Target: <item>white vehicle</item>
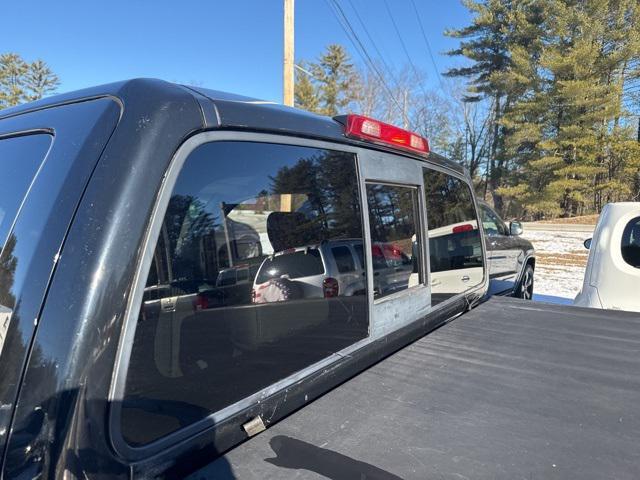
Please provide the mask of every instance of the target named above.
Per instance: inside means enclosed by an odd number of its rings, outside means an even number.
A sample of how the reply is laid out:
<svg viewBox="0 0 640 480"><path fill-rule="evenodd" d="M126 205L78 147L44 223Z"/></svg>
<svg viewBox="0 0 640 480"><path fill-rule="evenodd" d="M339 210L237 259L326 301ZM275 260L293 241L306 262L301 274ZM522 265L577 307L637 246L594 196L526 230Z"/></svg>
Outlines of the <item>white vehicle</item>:
<svg viewBox="0 0 640 480"><path fill-rule="evenodd" d="M267 303L306 298L329 298L343 296L363 295L366 291L366 280L362 240L346 239L326 241L318 245L293 248L278 252L264 260L255 278L253 290L253 303ZM374 275L374 289L377 293L386 294L409 287L414 265L412 259L397 245L376 242L372 246L372 256Z"/></svg>
<svg viewBox="0 0 640 480"><path fill-rule="evenodd" d="M444 256L437 254L443 251L457 251L461 254L457 257L458 269L441 268L437 265L432 265L431 284L432 291L435 295L440 292L463 292L468 284L476 284L482 281L484 273L482 266L482 253L480 245L471 241L467 238L471 231L471 239L473 239L473 232L478 230L478 223L476 219L452 224L429 230L429 243L433 256L433 261Z"/></svg>
<svg viewBox="0 0 640 480"><path fill-rule="evenodd" d="M590 249L589 256L582 289L573 303L578 306L633 311L640 312L640 202L609 203L603 208L596 227L593 238L585 240L585 247Z"/></svg>
<svg viewBox="0 0 640 480"><path fill-rule="evenodd" d="M252 295L254 303L267 303L305 298L327 298L341 296L351 296L359 292L364 293L365 287L364 269L358 258L364 258L362 251L362 244L351 240L338 240L316 245L287 249L265 258L255 278Z"/></svg>

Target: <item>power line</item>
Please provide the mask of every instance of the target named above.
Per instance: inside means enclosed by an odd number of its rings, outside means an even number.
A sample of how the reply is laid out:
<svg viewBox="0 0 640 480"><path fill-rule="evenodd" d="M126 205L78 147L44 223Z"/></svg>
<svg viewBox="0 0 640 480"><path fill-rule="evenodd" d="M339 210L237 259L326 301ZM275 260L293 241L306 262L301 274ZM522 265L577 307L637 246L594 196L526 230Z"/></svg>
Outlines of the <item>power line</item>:
<svg viewBox="0 0 640 480"><path fill-rule="evenodd" d="M422 21L414 0L411 0L411 3L415 12L424 41L430 58L439 82L442 91L446 94L442 78L438 69L427 37L424 28Z"/></svg>
<svg viewBox="0 0 640 480"><path fill-rule="evenodd" d="M336 0L327 0L338 22L349 38L351 42L356 49L363 60L369 67L379 78L388 95L400 111L403 112L403 110L393 94L384 77L380 72L367 51L364 45L353 28L342 8Z"/></svg>
<svg viewBox="0 0 640 480"><path fill-rule="evenodd" d="M401 34L393 16L390 8L388 4L387 0L383 0L386 9L393 25L395 31L401 44L403 50L411 67L413 70L417 80L420 88L425 96L426 97L428 96L421 82L419 81L420 77L416 68L412 61Z"/></svg>
<svg viewBox="0 0 640 480"><path fill-rule="evenodd" d="M387 72L395 85L396 88L399 88L399 83L395 77L393 70L389 66L380 50L378 49L377 45L366 26L358 12L352 0L348 0L349 3L366 35L380 59Z"/></svg>
<svg viewBox="0 0 640 480"><path fill-rule="evenodd" d="M383 86L390 98L397 107L401 113L405 122L413 127L404 110L400 105L386 82L384 76L380 73L354 29L340 6L336 0L326 0L338 22L358 53L366 64L368 63L369 67L379 78Z"/></svg>

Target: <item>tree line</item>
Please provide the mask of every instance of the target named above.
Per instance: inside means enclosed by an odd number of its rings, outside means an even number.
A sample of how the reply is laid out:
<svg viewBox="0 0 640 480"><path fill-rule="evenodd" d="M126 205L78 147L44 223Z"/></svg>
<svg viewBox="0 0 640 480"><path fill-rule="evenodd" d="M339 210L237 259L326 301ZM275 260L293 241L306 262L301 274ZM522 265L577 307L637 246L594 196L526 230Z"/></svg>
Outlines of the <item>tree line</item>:
<svg viewBox="0 0 640 480"><path fill-rule="evenodd" d="M437 88L426 88L425 74L412 67L393 68L382 58L366 69L355 64L344 47L330 44L317 61L299 61L296 73L295 102L298 107L329 116L354 111L414 130L428 138L432 149L467 167L479 194L506 216L530 219L598 213L606 203L616 201L640 201L640 8L638 0L462 0L472 15L469 25L444 32L460 44L447 54L459 60L461 66L446 71ZM0 54L0 109L41 98L57 89L60 80L41 59L30 63L15 53Z"/></svg>
<svg viewBox="0 0 640 480"><path fill-rule="evenodd" d="M636 0L463 0L473 16L469 25L444 33L459 40L459 46L447 54L459 58L462 66L448 70L439 89L425 89L421 73L411 69L393 71L383 64L376 69L365 70L354 65L343 47L331 44L317 62L303 62L303 71L297 71L296 104L302 108L328 115L351 110L414 129L429 138L433 149L465 165L469 170L480 196L491 202L503 215L535 219L596 213L609 201L640 200L640 130L638 124L640 85L640 8Z"/></svg>

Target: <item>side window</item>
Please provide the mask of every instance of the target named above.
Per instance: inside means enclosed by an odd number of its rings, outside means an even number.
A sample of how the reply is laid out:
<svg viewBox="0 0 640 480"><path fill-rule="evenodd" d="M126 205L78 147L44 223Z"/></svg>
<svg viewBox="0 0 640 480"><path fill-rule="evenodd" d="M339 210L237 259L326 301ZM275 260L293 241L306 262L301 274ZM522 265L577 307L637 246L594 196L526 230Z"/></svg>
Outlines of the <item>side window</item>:
<svg viewBox="0 0 640 480"><path fill-rule="evenodd" d="M123 436L130 445L141 446L197 421L307 367L361 339L368 335L366 276L343 275L346 268L354 270L349 245L363 245L362 218L354 154L313 148L246 142L214 142L200 146L189 155L176 181L157 241L140 311L127 374L121 419ZM337 270L329 255L339 258Z"/></svg>
<svg viewBox="0 0 640 480"><path fill-rule="evenodd" d="M11 288L17 265L15 254L17 239L10 231L31 184L50 147L53 137L48 134L33 134L7 138L0 140L0 182L1 186L0 201L0 257L0 353L2 352L16 300ZM4 419L0 417L0 431L4 426ZM4 445L0 434L0 448Z"/></svg>
<svg viewBox="0 0 640 480"><path fill-rule="evenodd" d="M379 298L417 285L423 282L419 266L420 262L419 256L421 240L419 236L420 231L418 209L418 189L413 187L368 183L366 187L368 204L372 246L372 258L374 274L374 298Z"/></svg>
<svg viewBox="0 0 640 480"><path fill-rule="evenodd" d="M7 239L9 231L27 191L46 155L51 144L53 137L48 134L33 134L7 138L0 140L0 178L2 182L2 194L0 194L0 253Z"/></svg>
<svg viewBox="0 0 640 480"><path fill-rule="evenodd" d="M355 264L354 259L349 247L345 246L332 247L331 251L335 260L337 267L339 273L347 273L355 271Z"/></svg>
<svg viewBox="0 0 640 480"><path fill-rule="evenodd" d="M621 245L622 256L626 263L636 268L640 268L640 217L636 217L627 224L623 233Z"/></svg>
<svg viewBox="0 0 640 480"><path fill-rule="evenodd" d="M448 174L425 168L423 172L427 213L430 259L432 304L435 305L480 284L484 276L481 238L471 190L465 182Z"/></svg>
<svg viewBox="0 0 640 480"><path fill-rule="evenodd" d="M485 205L479 204L479 209L484 231L489 235L508 235L508 231L504 223L500 217L491 209Z"/></svg>

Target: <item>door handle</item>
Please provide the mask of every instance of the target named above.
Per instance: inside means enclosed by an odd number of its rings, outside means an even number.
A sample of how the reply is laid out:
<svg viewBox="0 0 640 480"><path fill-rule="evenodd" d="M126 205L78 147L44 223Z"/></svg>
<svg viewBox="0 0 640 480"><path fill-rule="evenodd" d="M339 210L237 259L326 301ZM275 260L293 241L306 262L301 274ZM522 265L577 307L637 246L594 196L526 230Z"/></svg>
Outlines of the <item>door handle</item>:
<svg viewBox="0 0 640 480"><path fill-rule="evenodd" d="M461 277L461 280L464 282L468 282L470 279L470 277L466 275L465 275Z"/></svg>

